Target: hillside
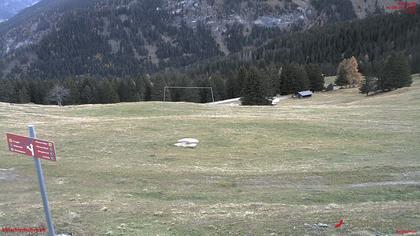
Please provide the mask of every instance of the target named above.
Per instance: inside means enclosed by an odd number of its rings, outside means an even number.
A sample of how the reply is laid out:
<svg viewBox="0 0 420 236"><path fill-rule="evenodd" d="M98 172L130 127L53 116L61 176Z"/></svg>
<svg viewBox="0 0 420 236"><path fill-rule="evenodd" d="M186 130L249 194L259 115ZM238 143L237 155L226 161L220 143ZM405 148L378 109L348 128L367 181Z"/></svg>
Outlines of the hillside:
<svg viewBox="0 0 420 236"><path fill-rule="evenodd" d="M361 18L377 13L384 13L384 7L393 1L381 1L371 4L356 0L327 1L323 0L295 0L291 1L209 0L170 1L166 0L143 0L139 1L119 0L96 1L66 0L55 1L43 0L35 6L27 9L12 19L0 25L0 54L3 59L0 63L0 68L4 77L59 78L89 74L95 76L114 76L123 77L159 71L171 67L182 67L203 60L256 48L273 39L288 32L308 29L315 25L321 25Z"/></svg>
<svg viewBox="0 0 420 236"><path fill-rule="evenodd" d="M272 65L280 65L290 63L298 63L302 64L313 63L320 64L324 73L330 75L335 75L338 63L344 59L354 56L359 60L361 71L363 68L364 64L367 60L371 63L382 63L392 52L402 52L409 57L412 72L416 73L420 72L420 41L416 39L420 38L420 14L413 15L397 14L390 15L381 15L368 18L361 20L349 22L341 22L318 27L314 27L302 32L296 32L286 35L281 36L255 49L247 50L226 57L213 59L191 65L186 71L191 70L197 73L204 72L220 73L228 75L243 65L254 65L263 68Z"/></svg>
<svg viewBox="0 0 420 236"><path fill-rule="evenodd" d="M0 23L7 20L15 15L24 9L31 6L39 1L40 0L2 0L0 3Z"/></svg>
<svg viewBox="0 0 420 236"><path fill-rule="evenodd" d="M55 141L59 157L57 163L43 162L53 215L58 233L70 233L76 235L290 235L392 235L398 230L420 230L418 222L420 207L420 166L418 159L420 136L420 77L416 76L412 87L368 97L358 94L357 88L317 94L310 100L288 100L275 107L249 107L215 106L184 103L128 103L109 105L92 105L63 107L49 106L0 104L0 133L10 132L26 134L26 124L33 123L37 126L38 137ZM0 212L0 222L6 226L37 227L43 214L32 160L25 157L14 155L1 148L0 157L0 187L3 191ZM197 149L182 149L172 146L177 140L186 137L198 138L200 143ZM341 230L333 227L341 218L345 223ZM0 146L6 147L5 139L0 139ZM328 228L318 227L318 223L328 224Z"/></svg>

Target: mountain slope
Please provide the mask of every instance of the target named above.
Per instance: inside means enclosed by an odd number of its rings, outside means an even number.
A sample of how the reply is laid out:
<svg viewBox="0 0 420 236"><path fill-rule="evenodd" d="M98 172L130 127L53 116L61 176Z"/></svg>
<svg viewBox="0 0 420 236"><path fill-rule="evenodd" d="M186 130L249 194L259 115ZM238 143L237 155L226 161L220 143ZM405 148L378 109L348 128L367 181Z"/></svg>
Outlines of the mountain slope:
<svg viewBox="0 0 420 236"><path fill-rule="evenodd" d="M353 0L294 0L290 1L212 0L189 0L185 1L153 0L106 0L102 1L62 0L45 0L28 9L7 22L0 25L0 54L3 58L0 65L3 76L27 76L37 78L57 78L86 74L102 76L128 76L161 70L170 67L181 67L201 60L254 48L288 32L310 28L315 25L361 18L381 10L385 3L367 4L363 1Z"/></svg>
<svg viewBox="0 0 420 236"><path fill-rule="evenodd" d="M0 2L0 22L6 21L8 19L12 17L22 10L37 3L40 0L3 0L1 1Z"/></svg>
<svg viewBox="0 0 420 236"><path fill-rule="evenodd" d="M289 63L297 63L302 64L315 63L321 65L323 73L330 75L335 75L338 63L344 59L354 56L358 59L362 70L366 62L375 64L384 61L391 53L402 52L407 56L411 65L411 70L414 74L420 72L420 19L420 15L394 14L390 15L380 15L360 20L348 22L340 22L323 26L317 26L302 32L295 32L281 36L255 49L245 50L231 55L227 57L211 59L188 66L184 72L194 74L217 73L225 75L235 74L241 66L256 66L261 68L273 66L277 67Z"/></svg>

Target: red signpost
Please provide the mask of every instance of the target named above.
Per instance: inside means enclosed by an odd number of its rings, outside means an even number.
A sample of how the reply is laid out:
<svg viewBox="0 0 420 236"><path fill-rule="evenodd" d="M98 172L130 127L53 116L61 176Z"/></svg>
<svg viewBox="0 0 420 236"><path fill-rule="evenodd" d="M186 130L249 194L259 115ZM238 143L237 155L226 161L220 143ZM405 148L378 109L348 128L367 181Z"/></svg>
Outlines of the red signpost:
<svg viewBox="0 0 420 236"><path fill-rule="evenodd" d="M46 189L44 176L42 168L40 159L56 161L56 155L54 143L38 139L36 137L35 127L33 125L29 125L29 137L22 136L9 133L6 133L9 151L33 157L38 178L39 185L48 227L48 236L56 236L55 231L49 206L47 193Z"/></svg>
<svg viewBox="0 0 420 236"><path fill-rule="evenodd" d="M47 160L56 161L56 155L54 143L47 141L36 139L31 138L23 136L7 133L7 139L10 151L29 156Z"/></svg>

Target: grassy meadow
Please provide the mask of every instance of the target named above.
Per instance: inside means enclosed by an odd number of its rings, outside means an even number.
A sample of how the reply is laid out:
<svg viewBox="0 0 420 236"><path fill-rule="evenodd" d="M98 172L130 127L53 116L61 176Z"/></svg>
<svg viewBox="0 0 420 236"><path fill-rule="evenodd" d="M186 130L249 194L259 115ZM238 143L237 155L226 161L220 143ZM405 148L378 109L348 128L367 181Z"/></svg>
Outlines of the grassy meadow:
<svg viewBox="0 0 420 236"><path fill-rule="evenodd" d="M304 100L292 99L284 101L273 107L246 107L223 105L154 102L60 107L52 106L0 104L0 134L4 136L0 141L0 227L36 227L45 222L33 161L29 158L8 152L4 133L9 132L26 135L28 124L36 124L38 138L55 141L58 157L57 162L42 161L44 170L52 213L57 232L75 235L393 235L397 229L420 231L420 77L416 76L412 87L367 97L358 93L357 89L348 89L316 94L313 98ZM172 146L177 140L186 137L193 137L201 140L197 149L185 149ZM338 230L334 226L341 218L346 223ZM318 223L329 224L328 228L317 227Z"/></svg>

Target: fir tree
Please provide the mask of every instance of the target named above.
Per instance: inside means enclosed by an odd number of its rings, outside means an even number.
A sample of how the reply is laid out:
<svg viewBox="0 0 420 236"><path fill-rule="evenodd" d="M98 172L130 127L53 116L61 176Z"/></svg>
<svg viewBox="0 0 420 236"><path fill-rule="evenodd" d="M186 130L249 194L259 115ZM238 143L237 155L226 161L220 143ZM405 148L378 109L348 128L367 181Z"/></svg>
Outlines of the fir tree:
<svg viewBox="0 0 420 236"><path fill-rule="evenodd" d="M241 93L242 93L243 90L245 85L244 86L245 80L247 77L247 75L248 71L243 67L241 67L238 72L236 81L237 81L238 88L240 92ZM239 94L241 95L243 94L241 94Z"/></svg>
<svg viewBox="0 0 420 236"><path fill-rule="evenodd" d="M209 78L210 82L209 84L211 88L212 87L215 99L216 100L222 100L226 98L225 90L225 86L223 78L219 75L218 74L213 76L212 76Z"/></svg>
<svg viewBox="0 0 420 236"><path fill-rule="evenodd" d="M81 93L80 84L74 79L70 79L70 78L65 81L65 87L66 87L70 90L70 94L68 99L68 103L77 105L81 103L80 99L81 95Z"/></svg>
<svg viewBox="0 0 420 236"><path fill-rule="evenodd" d="M152 97L152 87L149 81L146 81L145 86L144 100L147 101L151 101Z"/></svg>
<svg viewBox="0 0 420 236"><path fill-rule="evenodd" d="M20 88L17 93L17 103L28 103L32 100L30 100L30 96L28 91L26 87L24 86Z"/></svg>
<svg viewBox="0 0 420 236"><path fill-rule="evenodd" d="M349 85L349 82L347 78L346 71L344 67L345 66L340 65L338 70L337 77L335 81L335 83L336 85L341 87Z"/></svg>
<svg viewBox="0 0 420 236"><path fill-rule="evenodd" d="M13 91L15 90L14 85L11 80L4 80L0 79L0 101L3 102L15 102L14 95Z"/></svg>
<svg viewBox="0 0 420 236"><path fill-rule="evenodd" d="M302 66L295 64L291 64L283 67L280 78L281 82L280 86L280 90L282 95L293 94L303 90L307 90L309 87L309 81L305 70Z"/></svg>
<svg viewBox="0 0 420 236"><path fill-rule="evenodd" d="M239 86L235 77L231 76L230 75L226 81L226 90L225 95L226 93L226 98L230 99L231 98L235 98L240 96L240 91Z"/></svg>
<svg viewBox="0 0 420 236"><path fill-rule="evenodd" d="M99 92L100 99L101 103L117 103L119 102L119 98L117 93L109 80L104 80L102 84L101 88Z"/></svg>
<svg viewBox="0 0 420 236"><path fill-rule="evenodd" d="M165 85L166 87L166 82L164 78L161 76L156 76L151 79L152 93L151 100L156 101L162 101L165 93L164 90ZM170 98L170 92L168 89L166 92L166 99Z"/></svg>
<svg viewBox="0 0 420 236"><path fill-rule="evenodd" d="M246 73L246 77L243 80L243 87L241 101L242 105L269 105L269 101L267 100L261 79L258 75L255 69L251 69ZM242 73L242 77L243 75L245 73Z"/></svg>
<svg viewBox="0 0 420 236"><path fill-rule="evenodd" d="M399 88L411 86L412 82L412 79L410 75L410 69L408 61L406 57L402 54L392 54L385 63L384 72L379 80L379 86L382 91L386 91Z"/></svg>
<svg viewBox="0 0 420 236"><path fill-rule="evenodd" d="M369 93L377 91L378 86L377 85L377 79L374 77L370 75L366 75L364 81L363 79L362 85L359 89L360 93L363 93L367 95L365 96L369 96Z"/></svg>
<svg viewBox="0 0 420 236"><path fill-rule="evenodd" d="M140 95L138 90L137 89L136 83L133 79L129 79L126 86L127 86L127 102L136 102L140 101Z"/></svg>
<svg viewBox="0 0 420 236"><path fill-rule="evenodd" d="M279 85L278 82L280 74L280 71L277 66L271 65L266 69L262 70L264 88L267 96L272 97L276 96L279 91L278 90Z"/></svg>
<svg viewBox="0 0 420 236"><path fill-rule="evenodd" d="M315 91L322 91L324 88L325 80L324 82L324 77L322 74L322 72L320 66L316 64L310 64L305 67L308 77L310 84L310 90Z"/></svg>
<svg viewBox="0 0 420 236"><path fill-rule="evenodd" d="M82 89L81 93L80 98L82 104L91 104L93 103L95 99L94 100L93 92L90 86L88 84Z"/></svg>
<svg viewBox="0 0 420 236"><path fill-rule="evenodd" d="M210 101L212 101L211 92L209 89L200 89L198 90L199 102L202 103L206 103ZM202 80L197 80L196 85L198 87L210 87L210 81L206 79L200 79Z"/></svg>

